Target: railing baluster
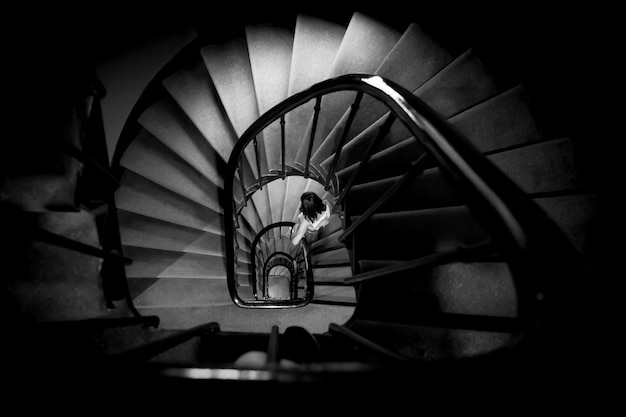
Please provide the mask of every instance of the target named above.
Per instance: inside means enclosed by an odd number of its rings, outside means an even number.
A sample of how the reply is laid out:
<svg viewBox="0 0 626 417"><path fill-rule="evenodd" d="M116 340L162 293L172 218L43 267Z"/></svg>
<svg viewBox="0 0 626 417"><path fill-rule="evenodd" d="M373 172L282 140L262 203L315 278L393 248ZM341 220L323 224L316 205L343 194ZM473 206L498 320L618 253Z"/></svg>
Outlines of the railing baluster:
<svg viewBox="0 0 626 417"><path fill-rule="evenodd" d="M279 329L277 325L272 325L271 330L268 346L267 358L266 365L272 367L278 365L279 353Z"/></svg>
<svg viewBox="0 0 626 417"><path fill-rule="evenodd" d="M126 362L145 361L157 355L183 343L195 337L219 332L220 328L218 322L209 322L180 332L145 344L117 354L110 355L109 359L115 362Z"/></svg>
<svg viewBox="0 0 626 417"><path fill-rule="evenodd" d="M442 171L449 173L467 197L468 205L483 215L485 229L496 237L498 245L504 249L504 256L524 255L529 262L529 271L541 273L546 258L541 251L553 243L557 249L549 263L551 268L564 267L573 275L580 273L573 265L579 265L577 258L558 228L548 220L531 199L477 150L443 118L419 98L395 83L375 75L349 74L321 82L306 90L295 94L266 112L245 131L234 146L229 159L224 184L226 197L232 199L235 175L239 169L245 205L247 198L258 188L249 164L241 165L246 146L271 123L281 120L281 148L285 147L284 118L287 113L315 99L314 113L309 138L304 137L308 150L305 161L295 161L299 168L291 173L288 167L293 161L286 160L284 150L281 159L282 179L292 174L320 180L315 171L319 168L311 164L322 97L340 91L361 91L384 103L390 110L377 136L368 146L365 157L360 161L355 172L341 191L337 177L341 156L336 156L338 162L333 168L330 182L327 177L322 182L341 193L335 201L334 213L346 205L346 197L353 185L363 173L394 120L399 119L405 125L419 145L423 146ZM226 227L227 284L233 302L240 307L261 308L299 307L305 304L274 300L270 303L243 301L237 293L237 275L235 271L235 248L233 243L235 228ZM423 172L426 156L414 162L402 178L353 224L348 224L350 219L343 218L345 230L339 240L344 240L385 202L415 176ZM536 307L533 291L542 289L531 274L530 281L521 283L531 289L521 295L519 311L528 309L533 320ZM224 222L232 222L234 218L230 204L224 204ZM252 178L250 185L243 182L244 166L246 178ZM259 184L281 177L259 179ZM306 279L312 283L312 274L308 271ZM309 287L307 284L307 300L313 300L309 296ZM328 263L317 267L335 266ZM314 290L314 285L310 285L310 295ZM540 227L526 227L536 223ZM303 260L309 262L308 253ZM441 262L433 258L429 262ZM415 265L403 264L407 267Z"/></svg>
<svg viewBox="0 0 626 417"><path fill-rule="evenodd" d="M371 279L382 277L388 277L392 274L419 268L430 268L439 265L455 262L472 262L480 260L500 260L497 254L496 248L492 242L489 242L465 248L461 247L428 255L415 259L401 262L395 261L392 265L385 267L362 273L344 279L343 283L351 285Z"/></svg>
<svg viewBox="0 0 626 417"><path fill-rule="evenodd" d="M32 229L32 238L36 240L44 242L78 252L104 259L108 259L128 265L132 264L133 260L120 255L115 251L108 252L99 248L91 246L45 230L39 229Z"/></svg>
<svg viewBox="0 0 626 417"><path fill-rule="evenodd" d="M282 175L283 179L286 178L286 168L285 159L286 147L285 140L286 142L285 131L285 114L282 114L280 118L281 134L281 157L282 171Z"/></svg>
<svg viewBox="0 0 626 417"><path fill-rule="evenodd" d="M333 335L341 335L348 338L358 345L385 358L400 361L405 361L407 358L380 345L360 335L344 326L333 323L329 323L329 332Z"/></svg>
<svg viewBox="0 0 626 417"><path fill-rule="evenodd" d="M247 199L246 188L244 182L243 160L240 157L238 166L239 178L243 197L242 201L242 205L241 209L247 206ZM237 213L237 211L234 212Z"/></svg>
<svg viewBox="0 0 626 417"><path fill-rule="evenodd" d="M343 202L347 194L362 171L369 161L375 150L382 140L388 133L392 125L396 119L396 115L389 114L383 125L374 139L369 145L360 163L354 173L348 181L336 201L333 209L333 213L336 213Z"/></svg>
<svg viewBox="0 0 626 417"><path fill-rule="evenodd" d="M308 148L306 160L305 164L304 177L308 178L310 174L309 171L310 160L315 137L318 120L321 107L321 103L322 95L316 97L316 101L314 109L314 115L312 128Z"/></svg>
<svg viewBox="0 0 626 417"><path fill-rule="evenodd" d="M64 136L58 139L61 147L64 151L87 167L92 169L108 181L114 190L119 188L120 184L118 179L113 174L110 170L103 166L90 156L71 142Z"/></svg>
<svg viewBox="0 0 626 417"><path fill-rule="evenodd" d="M338 240L342 242L350 235L361 225L374 214L377 209L381 206L405 185L409 181L418 175L422 173L425 168L426 163L429 159L427 154L422 154L416 161L412 162L410 166L403 176L398 180L374 203L355 221L339 236Z"/></svg>
<svg viewBox="0 0 626 417"><path fill-rule="evenodd" d="M258 181L259 190L262 189L263 184L262 181L263 178L261 172L260 156L259 153L257 136L255 136L253 140L257 169Z"/></svg>
<svg viewBox="0 0 626 417"><path fill-rule="evenodd" d="M354 102L351 106L350 113L342 134L341 140L337 146L334 158L330 169L327 175L325 187L326 190L329 190L330 183L333 176L341 154L342 149L345 144L350 129L361 101L364 93L361 91L359 91L356 97Z"/></svg>

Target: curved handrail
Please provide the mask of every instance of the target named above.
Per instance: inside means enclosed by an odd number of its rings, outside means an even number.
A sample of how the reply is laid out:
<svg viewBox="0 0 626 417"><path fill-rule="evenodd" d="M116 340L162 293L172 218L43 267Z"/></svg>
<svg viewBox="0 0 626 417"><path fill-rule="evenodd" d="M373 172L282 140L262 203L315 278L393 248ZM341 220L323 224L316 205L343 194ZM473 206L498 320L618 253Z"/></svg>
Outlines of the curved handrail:
<svg viewBox="0 0 626 417"><path fill-rule="evenodd" d="M257 269L256 250L262 237L269 231L275 228L286 227L292 227L296 224L291 221L281 221L266 226L257 233L252 242L251 249L252 255L252 273L255 274L253 282L254 286L253 290L254 300L245 300L240 297L236 290L236 285L232 285L233 289L231 291L231 282L227 278L231 297L236 306L247 308L290 308L306 306L313 298L314 294L313 275L309 268L305 268L307 283L307 288L304 297L294 300L266 300L257 298L257 278L256 273ZM298 245L304 256L304 262L310 265L308 244L305 238ZM269 256L266 262L275 254L280 252L276 252ZM237 279L232 275L233 280ZM290 255L284 254L290 257Z"/></svg>
<svg viewBox="0 0 626 417"><path fill-rule="evenodd" d="M578 274L575 252L570 243L561 231L529 197L463 136L420 99L398 84L379 76L363 74L349 74L321 82L285 100L265 113L247 129L236 144L229 158L225 181L225 196L233 196L233 186L239 162L245 148L263 129L286 113L314 98L341 90L352 90L366 93L385 104L428 152L445 173L457 184L464 195L471 211L497 242L500 251L505 254L512 268L524 272L524 280L513 278L519 295L519 310L533 322L542 309L541 304L546 300L544 291L546 275L565 267L571 273ZM234 204L225 204L227 272L229 289L234 295Z"/></svg>

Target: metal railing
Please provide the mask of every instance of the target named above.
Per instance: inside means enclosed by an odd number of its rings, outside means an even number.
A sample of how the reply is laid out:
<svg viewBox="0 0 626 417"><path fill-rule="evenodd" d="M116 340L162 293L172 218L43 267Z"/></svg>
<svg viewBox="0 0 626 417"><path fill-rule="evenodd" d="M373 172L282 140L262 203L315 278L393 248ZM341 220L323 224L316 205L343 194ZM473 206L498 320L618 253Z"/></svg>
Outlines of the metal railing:
<svg viewBox="0 0 626 417"><path fill-rule="evenodd" d="M322 82L289 98L262 115L242 136L235 146L229 160L225 180L225 196L233 197L236 184L241 187L245 199L238 203L234 200L225 207L227 277L230 293L235 300L235 235L238 215L252 194L269 182L287 175L298 175L315 178L338 195L334 211L343 209L345 197L369 161L377 146L393 123L402 123L420 147L424 148L424 154L410 165L406 172L367 211L351 224L347 224L340 239L344 241L382 205L401 190L405 184L434 164L453 184L474 217L489 234L492 240L476 246L426 256L409 261L396 263L382 272L410 269L462 260L470 256L499 256L510 265L518 298L518 312L528 324L536 323L546 303L545 288L555 271L576 273L576 253L562 232L530 198L464 137L421 100L397 84L378 76L358 74L350 74ZM309 168L311 149L322 96L338 91L357 91L357 97L351 109L342 139L335 150L334 161L326 176ZM335 174L336 165L344 143L346 132L364 93L385 104L389 111L379 133L369 146L353 175L340 186ZM244 183L241 168L245 148L268 126L279 119L281 124L282 171L278 176L273 172L262 173L249 184ZM284 158L285 140L285 114L311 101L315 100L311 137L305 167L301 169ZM380 276L380 272L372 274L363 274L345 282L356 282Z"/></svg>
<svg viewBox="0 0 626 417"><path fill-rule="evenodd" d="M258 232L251 245L252 261L251 269L253 276L250 284L252 288L252 299L245 300L237 291L232 299L239 307L270 308L302 307L307 304L313 299L314 293L313 277L311 265L310 252L305 238L297 245L292 245L289 236L281 233L283 229L291 230L295 223L283 221L268 225ZM275 297L270 294L270 274L273 268L282 265L288 273L285 277L289 282L289 297ZM304 285L304 291L301 297L298 293L300 280Z"/></svg>

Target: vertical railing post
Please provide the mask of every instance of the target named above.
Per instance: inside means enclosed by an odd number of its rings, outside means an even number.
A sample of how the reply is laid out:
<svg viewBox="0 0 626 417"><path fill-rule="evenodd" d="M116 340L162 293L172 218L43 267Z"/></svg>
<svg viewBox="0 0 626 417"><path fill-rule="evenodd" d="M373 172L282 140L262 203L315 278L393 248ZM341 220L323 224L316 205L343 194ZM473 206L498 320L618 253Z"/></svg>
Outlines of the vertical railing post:
<svg viewBox="0 0 626 417"><path fill-rule="evenodd" d="M261 171L260 159L257 136L255 136L253 140L255 154L255 158L257 167L258 183L259 190L261 189L263 185L262 180L263 179Z"/></svg>
<svg viewBox="0 0 626 417"><path fill-rule="evenodd" d="M247 197L246 188L244 182L244 177L243 162L241 158L240 158L239 162L238 167L240 182L243 198L242 203L242 207L245 207L247 204ZM237 212L236 210L235 213Z"/></svg>
<svg viewBox="0 0 626 417"><path fill-rule="evenodd" d="M340 195L336 201L333 209L333 213L336 213L343 202L350 189L370 159L377 147L390 130L393 123L396 119L395 115L389 114L374 140L370 143L357 168L354 173L345 185Z"/></svg>
<svg viewBox="0 0 626 417"><path fill-rule="evenodd" d="M310 138L308 146L307 154L305 164L304 177L308 178L310 174L309 169L311 155L315 137L318 120L321 107L321 101L322 95L316 97L316 100L314 110L314 116L313 121Z"/></svg>
<svg viewBox="0 0 626 417"><path fill-rule="evenodd" d="M286 165L285 161L286 145L285 140L286 142L285 131L285 114L282 114L280 118L281 134L281 168L283 180L286 176Z"/></svg>
<svg viewBox="0 0 626 417"><path fill-rule="evenodd" d="M350 129L361 101L364 93L361 91L359 91L351 107L350 113L342 134L340 141L336 149L334 158L330 169L328 173L325 185L325 189L328 191L330 187L330 183L335 172L343 146L344 146Z"/></svg>

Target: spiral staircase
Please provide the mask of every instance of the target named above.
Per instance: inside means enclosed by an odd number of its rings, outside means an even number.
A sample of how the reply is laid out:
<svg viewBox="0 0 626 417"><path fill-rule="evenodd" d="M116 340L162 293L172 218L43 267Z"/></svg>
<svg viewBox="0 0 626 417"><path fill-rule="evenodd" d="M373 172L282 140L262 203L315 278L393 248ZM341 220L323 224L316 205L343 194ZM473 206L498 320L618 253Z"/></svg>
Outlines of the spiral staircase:
<svg viewBox="0 0 626 417"><path fill-rule="evenodd" d="M522 312L529 289L515 280L506 259L492 247L481 217L468 208L466 198L433 160L424 157L424 147L405 123L395 122L382 100L355 90L338 90L306 102L251 136L248 129L266 113L293 96L306 93L326 81L361 73L393 82L417 97L521 190L557 226L582 260L579 271L587 269L586 229L596 214L597 196L582 185L569 137L547 137L533 114L533 106L523 85L501 87L472 48L454 56L414 23L400 31L357 11L346 26L301 13L292 28L267 24L245 26L245 36L214 45L198 39L183 49L147 87L124 127L111 162L111 170L119 182L108 215L109 224L118 224L117 270L128 287L112 301L127 300L131 311L121 316L158 317L158 327L136 329L122 336L109 336L106 352L123 356L142 344L152 345L186 334L173 348L152 355L155 364L171 366L226 363L233 367L238 357L250 351L267 351L270 358L259 366L281 367L285 358L271 349L291 344L289 336L305 338L297 351L313 344L329 364L360 364L348 370L370 382L360 365L400 361L402 378L412 374L416 362L429 378L437 374L427 364L437 362L449 365L476 357L506 355L528 334L534 334ZM240 292L254 281L252 242L260 231L274 223L295 221L301 193L313 190L334 208L331 223L309 244L314 285L314 299L301 308L271 309L242 308L234 303L229 278ZM568 297L580 284L560 276L531 295L534 310L548 311L553 324L570 314ZM232 155L241 137L248 137L248 146L240 146L241 155ZM111 316L111 311L84 315L79 319ZM520 372L533 361L520 361L514 371ZM235 259L228 258L228 244L232 241ZM332 366L324 372L345 374ZM219 346L206 350L207 339ZM562 268L570 274L572 265Z"/></svg>

